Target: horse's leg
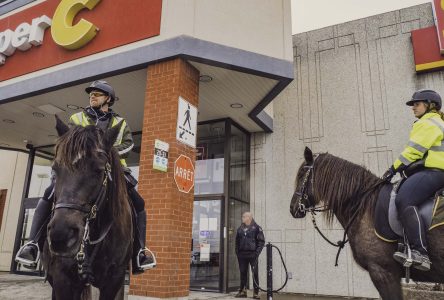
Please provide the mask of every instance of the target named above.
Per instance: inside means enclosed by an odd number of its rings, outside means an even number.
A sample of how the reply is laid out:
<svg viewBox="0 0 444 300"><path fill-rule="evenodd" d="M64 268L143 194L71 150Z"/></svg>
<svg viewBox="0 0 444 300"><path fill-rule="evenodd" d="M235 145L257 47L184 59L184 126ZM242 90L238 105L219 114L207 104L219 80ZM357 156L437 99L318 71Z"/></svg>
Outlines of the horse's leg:
<svg viewBox="0 0 444 300"><path fill-rule="evenodd" d="M99 300L111 300L109 299L123 300L123 297L117 299L117 295L121 288L123 289L124 280L125 276L125 272L123 268L123 272L121 271L115 272L118 274L113 274L113 276L107 280L105 284L104 285L100 287L100 295Z"/></svg>
<svg viewBox="0 0 444 300"><path fill-rule="evenodd" d="M401 286L400 282L401 278L398 270L396 264L391 268L388 266L384 266L373 264L368 266L368 269L371 279L383 300L402 300L403 298Z"/></svg>

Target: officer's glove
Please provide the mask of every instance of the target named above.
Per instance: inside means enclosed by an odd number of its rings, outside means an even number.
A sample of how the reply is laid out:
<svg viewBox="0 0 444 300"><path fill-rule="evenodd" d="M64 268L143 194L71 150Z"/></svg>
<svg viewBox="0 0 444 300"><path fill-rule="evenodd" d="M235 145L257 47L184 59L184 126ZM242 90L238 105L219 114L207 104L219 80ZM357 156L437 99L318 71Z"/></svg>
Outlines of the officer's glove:
<svg viewBox="0 0 444 300"><path fill-rule="evenodd" d="M396 172L393 166L391 166L383 175L381 178L383 181L390 183L392 179L396 174Z"/></svg>

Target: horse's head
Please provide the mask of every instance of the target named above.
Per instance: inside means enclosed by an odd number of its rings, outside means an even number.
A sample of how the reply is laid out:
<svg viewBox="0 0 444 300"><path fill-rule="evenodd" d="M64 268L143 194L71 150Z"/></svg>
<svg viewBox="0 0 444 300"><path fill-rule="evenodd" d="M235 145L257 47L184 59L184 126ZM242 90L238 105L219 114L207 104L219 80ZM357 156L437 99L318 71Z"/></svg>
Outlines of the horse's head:
<svg viewBox="0 0 444 300"><path fill-rule="evenodd" d="M110 173L110 152L120 130L120 126L116 126L104 132L95 126L81 127L77 126L70 129L58 118L56 118L59 137L56 146L56 153L52 168L56 183L54 193L55 200L53 217L48 225L48 239L51 251L56 255L72 257L78 252L83 236L87 217L90 217L98 201L106 196L106 187Z"/></svg>
<svg viewBox="0 0 444 300"><path fill-rule="evenodd" d="M290 212L294 218L303 218L308 210L314 208L317 203L316 202L313 191L314 163L315 159L311 150L307 146L304 152L304 156L305 160L302 164L299 169L296 177L295 190L291 201L290 208Z"/></svg>

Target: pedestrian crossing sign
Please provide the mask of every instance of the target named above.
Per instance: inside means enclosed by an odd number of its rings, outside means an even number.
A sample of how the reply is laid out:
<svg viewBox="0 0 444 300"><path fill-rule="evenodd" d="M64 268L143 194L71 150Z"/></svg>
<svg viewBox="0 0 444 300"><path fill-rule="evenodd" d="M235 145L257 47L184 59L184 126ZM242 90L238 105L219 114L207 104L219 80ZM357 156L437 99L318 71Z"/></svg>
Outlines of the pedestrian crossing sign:
<svg viewBox="0 0 444 300"><path fill-rule="evenodd" d="M185 144L191 147L196 148L196 143L197 121L197 108L191 104L183 98L179 96L178 107L178 113L176 133L176 139L180 142Z"/></svg>

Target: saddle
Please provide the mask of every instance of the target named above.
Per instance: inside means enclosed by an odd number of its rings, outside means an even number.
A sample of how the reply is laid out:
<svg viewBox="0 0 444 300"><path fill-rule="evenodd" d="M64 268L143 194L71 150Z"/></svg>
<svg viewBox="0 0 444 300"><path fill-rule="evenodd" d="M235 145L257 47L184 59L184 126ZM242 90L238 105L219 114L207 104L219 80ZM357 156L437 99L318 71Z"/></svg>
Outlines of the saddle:
<svg viewBox="0 0 444 300"><path fill-rule="evenodd" d="M377 203L375 209L375 234L381 239L387 242L397 242L405 237L402 224L399 219L395 201L398 191L405 178L391 184L387 184L382 187L378 196ZM418 211L423 222L428 230L432 229L439 226L444 225L444 190L439 190L435 195L418 207Z"/></svg>

